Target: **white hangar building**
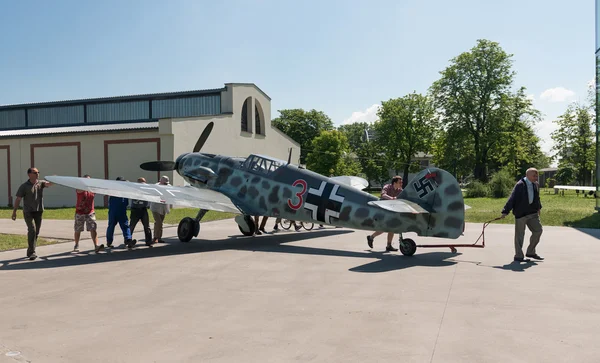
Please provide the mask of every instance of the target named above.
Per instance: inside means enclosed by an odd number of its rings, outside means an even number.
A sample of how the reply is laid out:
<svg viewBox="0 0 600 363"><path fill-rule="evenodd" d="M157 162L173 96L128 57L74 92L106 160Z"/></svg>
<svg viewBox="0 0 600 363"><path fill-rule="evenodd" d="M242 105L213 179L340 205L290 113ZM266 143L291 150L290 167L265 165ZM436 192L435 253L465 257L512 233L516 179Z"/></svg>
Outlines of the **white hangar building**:
<svg viewBox="0 0 600 363"><path fill-rule="evenodd" d="M50 175L81 176L88 174L94 178L115 179L118 175L135 182L141 175L150 183L156 183L161 174L169 176L173 185L183 185L183 179L174 171L160 173L144 171L138 166L143 162L157 160L174 160L182 153L191 152L198 138L208 123L214 121L213 130L201 151L209 153L245 157L252 153L261 154L286 160L291 147L293 163L299 158L300 145L271 125L271 98L254 84L238 83L226 83L223 88L203 90L27 104L0 106L0 206L12 205L19 185L27 180L27 168L34 167L39 168L41 178ZM74 190L60 186L54 186L43 193L45 207L75 206L76 198ZM96 206L106 206L107 197L96 196Z"/></svg>

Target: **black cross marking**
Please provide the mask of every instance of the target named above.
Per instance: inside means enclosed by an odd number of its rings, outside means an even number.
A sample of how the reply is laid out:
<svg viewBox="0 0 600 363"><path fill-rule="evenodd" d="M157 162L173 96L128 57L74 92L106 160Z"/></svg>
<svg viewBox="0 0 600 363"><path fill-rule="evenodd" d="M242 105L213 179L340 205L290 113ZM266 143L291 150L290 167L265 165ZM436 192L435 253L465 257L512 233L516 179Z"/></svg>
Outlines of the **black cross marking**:
<svg viewBox="0 0 600 363"><path fill-rule="evenodd" d="M319 189L310 188L306 198L306 202L304 208L312 212L312 219L329 224L331 224L331 218L339 218L339 212L340 214L342 204L345 196L337 195L339 185L329 183L322 181Z"/></svg>
<svg viewBox="0 0 600 363"><path fill-rule="evenodd" d="M413 186L415 190L419 193L419 198L422 198L426 196L430 191L434 191L435 188L432 184L431 180L427 176L427 175L422 176L417 182L413 183Z"/></svg>

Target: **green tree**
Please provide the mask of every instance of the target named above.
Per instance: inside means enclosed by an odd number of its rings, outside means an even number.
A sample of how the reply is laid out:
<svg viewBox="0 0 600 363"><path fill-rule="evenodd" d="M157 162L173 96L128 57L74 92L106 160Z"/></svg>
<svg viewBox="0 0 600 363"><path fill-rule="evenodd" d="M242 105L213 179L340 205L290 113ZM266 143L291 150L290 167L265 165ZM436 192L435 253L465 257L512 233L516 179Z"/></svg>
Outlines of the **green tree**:
<svg viewBox="0 0 600 363"><path fill-rule="evenodd" d="M357 150L366 143L363 139L364 132L370 128L369 124L365 122L354 122L356 123L342 125L338 127L338 131L342 132L348 139L350 150Z"/></svg>
<svg viewBox="0 0 600 363"><path fill-rule="evenodd" d="M356 175L360 174L360 164L353 158L349 154L349 145L348 140L344 134L336 130L324 131L312 141L307 158L307 167L308 169L325 176Z"/></svg>
<svg viewBox="0 0 600 363"><path fill-rule="evenodd" d="M430 89L437 107L442 116L445 129L453 129L452 136L471 139L473 144L474 164L473 172L476 179L486 181L488 177L488 167L492 149L499 140L507 119L506 114L506 108L509 92L513 81L514 73L511 69L512 63L512 55L507 54L497 43L487 40L478 40L476 45L470 50L459 55L451 60L451 65L441 72L441 78L433 83Z"/></svg>
<svg viewBox="0 0 600 363"><path fill-rule="evenodd" d="M549 166L549 161L542 151L540 145L540 140L535 133L533 129L533 125L540 120L540 112L533 107L531 100L526 97L525 88L521 87L515 95L503 95L503 100L500 104L504 114L504 122L501 126L502 130L498 136L498 142L494 143L490 157L490 164L494 170L499 170L506 167L514 178L524 175L525 171L530 167L543 168Z"/></svg>
<svg viewBox="0 0 600 363"><path fill-rule="evenodd" d="M365 130L370 130L372 126L364 122L357 122L352 124L343 125L337 128L348 138L350 150L356 153L362 172L369 183L373 181L379 184L385 183L389 179L388 164L379 144L373 141L368 141L364 139Z"/></svg>
<svg viewBox="0 0 600 363"><path fill-rule="evenodd" d="M589 110L588 106L577 103L572 103L567 109L555 122L559 127L550 135L555 142L553 149L559 160L559 167L565 168L570 166L574 171L574 179L581 185L587 185L591 180L591 174L595 167L595 157L596 153L595 140L595 135L593 131L593 117Z"/></svg>
<svg viewBox="0 0 600 363"><path fill-rule="evenodd" d="M306 111L302 109L287 109L283 110L279 110L280 116L272 120L272 125L283 132L295 141L301 145L301 153L299 161L302 165L306 163L306 157L310 149L313 139L320 135L321 131L328 130L333 130L333 122L326 114L321 111L314 110Z"/></svg>
<svg viewBox="0 0 600 363"><path fill-rule="evenodd" d="M408 174L411 169L413 158L419 152L430 152L435 127L434 108L428 97L414 92L403 97L384 101L378 112L379 121L374 123L374 127L377 137L375 141L382 149L386 158L398 175L399 169L403 170L403 180L407 184Z"/></svg>

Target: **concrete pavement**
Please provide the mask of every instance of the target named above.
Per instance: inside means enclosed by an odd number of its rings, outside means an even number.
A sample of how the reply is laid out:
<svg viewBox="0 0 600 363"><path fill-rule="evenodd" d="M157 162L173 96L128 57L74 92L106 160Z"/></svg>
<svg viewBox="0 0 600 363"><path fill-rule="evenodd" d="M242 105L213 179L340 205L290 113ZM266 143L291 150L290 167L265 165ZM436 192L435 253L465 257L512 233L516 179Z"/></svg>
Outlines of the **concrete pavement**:
<svg viewBox="0 0 600 363"><path fill-rule="evenodd" d="M546 226L537 252L547 259L541 262L513 263L513 226L491 224L486 230L486 248L461 248L456 255L445 248L418 248L415 255L407 258L399 253L384 253L385 235L377 237L374 250L367 249L366 232L332 228L243 238L232 220L202 223L200 239L181 244L175 237L176 228L166 228L166 244L129 251L122 249L98 254L90 253L92 242L82 243L83 253L71 254L72 243L38 247L39 260L25 261L23 249L0 253L0 308L0 362L297 362L600 362L600 347L595 340L600 333L600 266L595 258L600 254L599 231ZM473 243L480 236L482 224L469 224L458 243ZM406 234L420 244L443 243L449 240L421 238ZM53 227L62 228L58 223L46 223L50 235ZM0 221L3 232L7 221Z"/></svg>

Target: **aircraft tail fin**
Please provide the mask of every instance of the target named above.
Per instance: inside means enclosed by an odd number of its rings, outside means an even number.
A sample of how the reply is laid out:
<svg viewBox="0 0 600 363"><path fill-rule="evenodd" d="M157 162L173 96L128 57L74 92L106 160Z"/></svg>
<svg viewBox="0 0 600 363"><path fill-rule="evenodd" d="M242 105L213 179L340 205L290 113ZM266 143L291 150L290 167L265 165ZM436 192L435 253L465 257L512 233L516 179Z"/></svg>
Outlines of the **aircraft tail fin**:
<svg viewBox="0 0 600 363"><path fill-rule="evenodd" d="M464 229L465 206L462 192L457 181L452 174L442 169L431 167L423 170L408 183L398 198L414 202L420 205L426 210L431 211L429 214L421 214L422 218L426 218L427 229L418 231L419 235L424 236L451 238L457 238L463 233Z"/></svg>

